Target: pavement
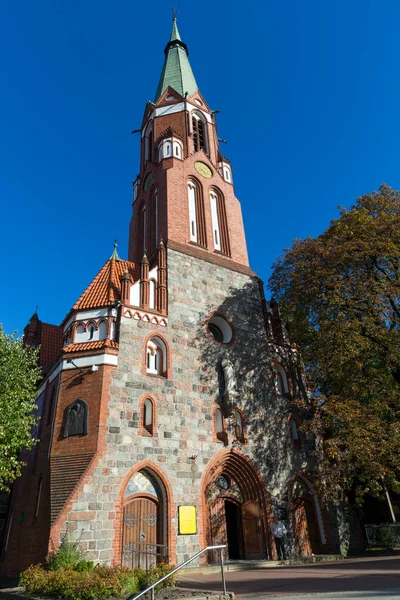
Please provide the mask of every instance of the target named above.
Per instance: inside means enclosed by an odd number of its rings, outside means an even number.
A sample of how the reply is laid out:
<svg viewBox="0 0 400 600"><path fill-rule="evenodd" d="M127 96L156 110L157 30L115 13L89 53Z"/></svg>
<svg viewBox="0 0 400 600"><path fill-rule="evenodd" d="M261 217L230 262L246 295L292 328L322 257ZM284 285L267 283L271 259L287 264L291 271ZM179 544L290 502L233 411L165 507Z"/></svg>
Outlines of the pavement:
<svg viewBox="0 0 400 600"><path fill-rule="evenodd" d="M285 598L285 600L297 600L301 597L305 600L400 600L400 557L390 557L348 559L344 561L328 562L310 565L286 566L260 570L242 571L230 571L226 572L227 591L235 593L235 597L240 600L267 600L271 598ZM221 591L221 574L186 574L179 579L179 586L200 590Z"/></svg>

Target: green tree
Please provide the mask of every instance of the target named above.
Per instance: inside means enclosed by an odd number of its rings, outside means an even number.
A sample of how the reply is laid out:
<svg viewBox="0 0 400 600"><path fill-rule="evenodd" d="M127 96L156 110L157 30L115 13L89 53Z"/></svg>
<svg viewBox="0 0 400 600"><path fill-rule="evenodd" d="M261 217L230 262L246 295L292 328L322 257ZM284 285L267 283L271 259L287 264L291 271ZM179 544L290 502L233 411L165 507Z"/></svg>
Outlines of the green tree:
<svg viewBox="0 0 400 600"><path fill-rule="evenodd" d="M317 480L320 492L326 500L336 499L339 488L345 492L350 501L360 503L366 494L381 496L385 485L395 491L400 491L400 193L383 184L378 191L361 197L349 210L340 209L340 214L319 237L295 241L274 264L269 286L280 305L282 318L289 323L291 337L301 345L308 378L316 393L313 400L303 398L303 407L312 414L306 428L319 435Z"/></svg>
<svg viewBox="0 0 400 600"><path fill-rule="evenodd" d="M32 436L32 432L37 419L34 414L35 409L36 384L41 374L40 369L37 364L37 351L23 345L22 340L6 334L0 324L0 490L8 490L10 485L21 473L21 468L24 464L20 456L22 451L31 449L36 442Z"/></svg>

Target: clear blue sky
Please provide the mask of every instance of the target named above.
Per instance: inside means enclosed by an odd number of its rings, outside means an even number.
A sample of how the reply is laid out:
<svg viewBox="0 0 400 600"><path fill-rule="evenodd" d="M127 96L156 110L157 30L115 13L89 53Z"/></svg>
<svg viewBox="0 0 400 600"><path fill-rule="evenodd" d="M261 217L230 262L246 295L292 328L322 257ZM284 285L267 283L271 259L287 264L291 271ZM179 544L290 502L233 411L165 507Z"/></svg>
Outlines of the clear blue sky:
<svg viewBox="0 0 400 600"><path fill-rule="evenodd" d="M163 61L163 51L170 34L172 1L96 0L3 0L0 7L1 91L0 98L0 195L2 208L0 321L8 332L22 330L38 303L41 320L58 324L112 252L114 238L118 238L120 255L126 259L131 202L131 184L138 172L138 137L129 133L140 126L146 100L153 99ZM232 161L236 193L242 204L251 264L265 281L269 278L271 264L295 237L317 236L337 214L337 205L350 206L358 196L376 189L382 182L400 188L400 60L399 41L400 1L394 0L265 0L242 2L224 0L211 4L174 0L179 11L178 23L200 90L213 109L221 109L218 119L219 135L228 141L222 152Z"/></svg>

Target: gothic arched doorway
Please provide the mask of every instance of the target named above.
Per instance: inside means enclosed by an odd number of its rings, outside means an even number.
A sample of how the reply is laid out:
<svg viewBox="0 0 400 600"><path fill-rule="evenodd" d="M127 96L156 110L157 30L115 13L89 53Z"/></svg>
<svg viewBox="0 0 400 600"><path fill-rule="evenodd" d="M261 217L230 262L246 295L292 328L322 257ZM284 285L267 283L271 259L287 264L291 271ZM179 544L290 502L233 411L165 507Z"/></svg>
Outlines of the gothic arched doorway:
<svg viewBox="0 0 400 600"><path fill-rule="evenodd" d="M270 511L264 488L263 483L254 466L245 455L237 451L224 450L217 455L203 476L203 491L204 495L203 506L207 514L208 532L206 544L211 545L227 544L228 559L263 559L271 556L271 542L267 532L267 515ZM217 562L218 556L209 556L209 562Z"/></svg>
<svg viewBox="0 0 400 600"><path fill-rule="evenodd" d="M322 519L317 496L310 483L302 477L298 477L293 484L291 499L292 516L293 534L296 551L299 556L307 556L321 554L321 547L325 542L323 530Z"/></svg>
<svg viewBox="0 0 400 600"><path fill-rule="evenodd" d="M161 483L151 471L143 470L134 474L127 484L124 495L122 544L122 564L131 568L148 568L166 557L165 522L165 493Z"/></svg>

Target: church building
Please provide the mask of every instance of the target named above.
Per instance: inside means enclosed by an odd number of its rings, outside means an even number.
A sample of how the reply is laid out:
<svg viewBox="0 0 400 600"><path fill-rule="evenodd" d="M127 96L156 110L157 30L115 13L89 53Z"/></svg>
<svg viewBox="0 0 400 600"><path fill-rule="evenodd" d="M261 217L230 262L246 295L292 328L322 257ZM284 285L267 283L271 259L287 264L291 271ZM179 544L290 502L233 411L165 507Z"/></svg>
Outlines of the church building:
<svg viewBox="0 0 400 600"><path fill-rule="evenodd" d="M308 395L300 352L281 324L277 306L265 300L262 283L249 266L240 202L235 195L233 165L221 154L214 112L200 92L174 17L172 34L165 48L165 59L155 96L145 107L141 131L140 173L134 183L128 261L120 258L116 248L59 326L43 323L35 312L25 330L25 343L40 347L40 361L44 374L37 397L39 420L36 434L40 441L24 458L27 464L12 490L0 562L2 574L14 574L41 559L67 535L79 541L86 558L100 563L145 566L164 559L176 565L208 545L227 544L226 560L274 560L278 556L270 525L280 519L289 531L285 539L287 556L337 553L342 549L337 509L321 506L312 483L315 441L306 437L300 427L305 416L296 407L295 401ZM210 564L219 558L211 551L203 559Z"/></svg>

